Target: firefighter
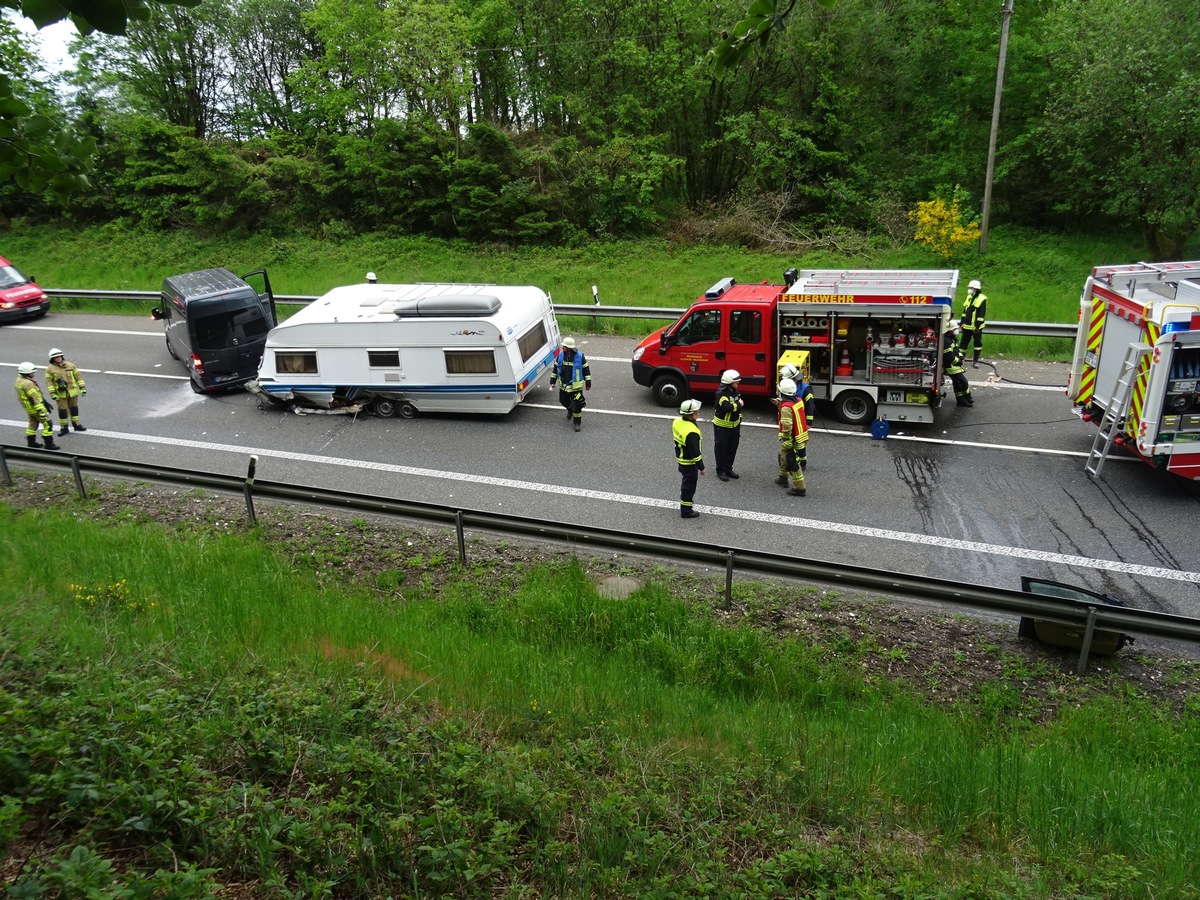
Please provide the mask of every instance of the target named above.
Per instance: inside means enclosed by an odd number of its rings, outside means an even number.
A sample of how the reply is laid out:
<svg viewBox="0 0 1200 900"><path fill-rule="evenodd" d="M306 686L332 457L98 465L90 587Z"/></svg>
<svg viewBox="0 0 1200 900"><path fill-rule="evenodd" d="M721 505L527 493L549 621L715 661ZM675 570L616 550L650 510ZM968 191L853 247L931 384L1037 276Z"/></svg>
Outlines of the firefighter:
<svg viewBox="0 0 1200 900"><path fill-rule="evenodd" d="M50 363L46 370L47 387L58 409L59 427L59 435L68 435L68 411L70 416L70 423L78 433L87 430L80 422L79 409L79 397L86 395L86 387L82 373L75 364L65 359L63 351L53 347L48 354Z"/></svg>
<svg viewBox="0 0 1200 900"><path fill-rule="evenodd" d="M705 475L705 466L702 457L702 434L695 421L701 405L699 400L689 399L682 402L679 411L681 416L672 422L672 434L675 450L675 456L681 477L680 496L680 517L686 519L697 518L701 514L693 508L693 500L698 481L698 475Z"/></svg>
<svg viewBox="0 0 1200 900"><path fill-rule="evenodd" d="M816 410L814 394L810 384L804 379L802 371L796 366L787 362L780 370L780 379L793 379L797 384L797 391L796 395L803 404L806 417L810 423L815 417ZM778 407L780 400L778 396L771 401Z"/></svg>
<svg viewBox="0 0 1200 900"><path fill-rule="evenodd" d="M33 449L39 446L37 442L38 424L42 427L44 445L47 450L60 450L53 437L53 428L48 410L48 404L35 378L36 368L32 362L19 363L15 389L28 416L26 432L28 446Z"/></svg>
<svg viewBox="0 0 1200 900"><path fill-rule="evenodd" d="M972 367L978 369L981 355L983 331L985 324L987 296L981 292L981 282L977 279L969 282L967 297L965 301L961 318L961 348L964 354L969 344L973 342L974 348Z"/></svg>
<svg viewBox="0 0 1200 900"><path fill-rule="evenodd" d="M797 383L789 377L779 381L780 402L778 407L779 443L779 474L775 482L782 486L789 486L787 492L789 496L806 496L806 483L804 469L806 462L806 447L808 439L808 425L803 403L797 400Z"/></svg>
<svg viewBox="0 0 1200 900"><path fill-rule="evenodd" d="M965 374L963 351L957 340L957 333L959 329L959 323L953 320L949 325L944 337L943 358L943 365L944 373L951 379L958 406L973 406L970 384Z"/></svg>
<svg viewBox="0 0 1200 900"><path fill-rule="evenodd" d="M561 354L558 361L551 371L550 389L553 390L557 382L559 386L559 402L566 409L568 421L573 422L574 431L580 432L582 420L582 411L585 405L584 392L590 390L592 385L589 365L582 350L578 349L574 338L569 336L563 339Z"/></svg>
<svg viewBox="0 0 1200 900"><path fill-rule="evenodd" d="M721 386L716 395L716 408L713 418L714 442L714 452L716 460L716 475L722 482L741 477L732 469L740 441L740 431L744 401L738 387L741 377L738 371L731 369L722 373Z"/></svg>

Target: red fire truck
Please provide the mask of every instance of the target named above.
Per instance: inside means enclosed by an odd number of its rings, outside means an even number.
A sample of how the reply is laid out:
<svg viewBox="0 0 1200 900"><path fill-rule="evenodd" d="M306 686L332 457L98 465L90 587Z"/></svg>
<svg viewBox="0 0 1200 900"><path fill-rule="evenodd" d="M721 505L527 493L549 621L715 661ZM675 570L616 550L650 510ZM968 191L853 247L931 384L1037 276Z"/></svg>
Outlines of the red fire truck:
<svg viewBox="0 0 1200 900"><path fill-rule="evenodd" d="M1085 470L1093 477L1098 476L1113 445L1123 446L1151 465L1194 480L1200 480L1200 261L1097 266L1085 283L1080 303L1080 317L1067 393L1080 417L1099 426Z"/></svg>
<svg viewBox="0 0 1200 900"><path fill-rule="evenodd" d="M837 418L849 424L868 424L876 418L909 422L931 422L942 397L942 338L949 322L957 286L958 270L788 270L783 284L741 284L728 277L712 286L675 322L647 336L635 350L632 363L635 382L650 388L659 405L676 406L693 393L716 392L722 371L735 368L741 375L741 393L751 396L774 395L780 366L791 361L806 374L817 400L831 400Z"/></svg>

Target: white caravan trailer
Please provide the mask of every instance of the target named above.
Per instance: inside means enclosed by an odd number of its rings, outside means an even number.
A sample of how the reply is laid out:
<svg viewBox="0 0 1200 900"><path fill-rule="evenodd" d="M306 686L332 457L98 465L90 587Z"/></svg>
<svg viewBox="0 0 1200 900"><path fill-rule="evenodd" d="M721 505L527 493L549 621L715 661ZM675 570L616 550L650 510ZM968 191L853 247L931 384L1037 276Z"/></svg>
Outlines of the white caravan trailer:
<svg viewBox="0 0 1200 900"><path fill-rule="evenodd" d="M553 365L559 344L559 331L548 294L536 287L481 284L385 284L361 283L333 289L275 327L268 334L257 381L250 389L279 403L330 409L359 406L382 416L412 417L420 412L508 413Z"/></svg>

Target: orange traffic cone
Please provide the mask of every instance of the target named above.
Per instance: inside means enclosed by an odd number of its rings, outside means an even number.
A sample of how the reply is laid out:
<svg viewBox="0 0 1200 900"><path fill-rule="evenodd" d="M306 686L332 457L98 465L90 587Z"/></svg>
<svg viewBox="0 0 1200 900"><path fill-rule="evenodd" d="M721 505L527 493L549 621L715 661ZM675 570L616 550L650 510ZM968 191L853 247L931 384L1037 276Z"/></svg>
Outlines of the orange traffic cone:
<svg viewBox="0 0 1200 900"><path fill-rule="evenodd" d="M846 344L843 344L839 363L836 369L837 376L853 376L853 366L851 362Z"/></svg>

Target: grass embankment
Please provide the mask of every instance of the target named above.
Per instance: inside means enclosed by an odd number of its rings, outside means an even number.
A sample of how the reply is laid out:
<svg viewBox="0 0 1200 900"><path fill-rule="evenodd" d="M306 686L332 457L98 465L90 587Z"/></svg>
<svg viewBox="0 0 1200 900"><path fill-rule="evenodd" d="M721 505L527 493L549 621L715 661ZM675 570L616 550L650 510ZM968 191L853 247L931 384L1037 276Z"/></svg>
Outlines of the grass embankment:
<svg viewBox="0 0 1200 900"><path fill-rule="evenodd" d="M945 268L948 264L916 245L889 246L854 255L822 250L801 255L747 251L736 247L681 246L665 240L594 244L581 248L482 249L468 244L413 237L370 235L336 241L295 236L205 237L125 231L111 226L66 231L39 226L5 236L0 250L46 287L81 289L158 290L165 275L215 266L242 272L265 267L279 295L318 295L337 285L361 281L369 269L388 282L478 282L536 284L564 304L592 304L591 285L598 286L602 305L685 308L707 287L728 275L742 281L781 281L785 268ZM1050 234L1020 229L993 228L986 257L970 252L950 265L961 269L957 314L969 279L980 278L989 297L988 315L992 320L1075 323L1083 281L1095 265L1136 262L1144 253L1134 236L1109 238ZM989 355L1025 358L1065 358L1071 347L1069 341L990 336L986 345ZM563 328L642 336L655 326L643 320L565 319ZM115 305L59 301L57 309L115 311ZM145 314L151 303L126 306L123 311Z"/></svg>
<svg viewBox="0 0 1200 900"><path fill-rule="evenodd" d="M4 544L0 607L0 832L7 879L21 895L205 897L215 883L237 884L237 896L1018 897L1163 897L1196 892L1200 812L1193 790L1200 756L1200 709L1167 711L1130 695L1065 706L1044 724L987 715L968 703L936 708L894 684L865 680L851 642L830 648L717 621L711 610L673 599L665 578L620 601L600 596L578 563L459 567L450 559L409 559L399 540L390 565L368 585L316 577L333 556L282 555L263 540L271 524L244 532L227 521L173 530L141 520L103 527L77 507L17 511L0 504ZM418 573L448 566L454 576L438 583Z"/></svg>

